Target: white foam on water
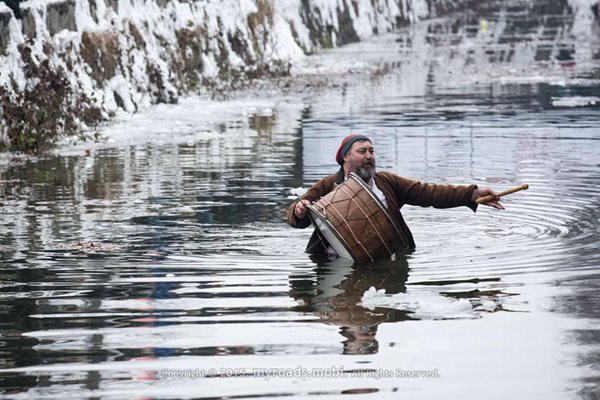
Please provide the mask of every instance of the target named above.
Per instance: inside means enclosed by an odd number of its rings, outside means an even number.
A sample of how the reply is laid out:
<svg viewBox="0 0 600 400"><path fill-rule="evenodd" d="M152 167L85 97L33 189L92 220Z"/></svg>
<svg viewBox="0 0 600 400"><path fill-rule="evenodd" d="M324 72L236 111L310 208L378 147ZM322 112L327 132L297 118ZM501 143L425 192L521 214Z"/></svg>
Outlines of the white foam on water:
<svg viewBox="0 0 600 400"><path fill-rule="evenodd" d="M291 188L289 191L290 195L289 197L294 198L302 196L307 190L307 188L299 187L295 188Z"/></svg>
<svg viewBox="0 0 600 400"><path fill-rule="evenodd" d="M479 311L483 307L484 310L496 309L496 305L494 301L486 301L480 306L475 309L469 300L465 299L455 299L443 296L436 292L428 291L419 292L417 291L409 291L405 293L390 294L386 294L385 289L378 289L371 287L362 296L360 305L368 309L373 310L378 307L391 308L406 311L411 313L411 317L423 320L464 319L473 319L482 317Z"/></svg>
<svg viewBox="0 0 600 400"><path fill-rule="evenodd" d="M571 97L560 98L554 97L552 99L552 105L556 107L584 107L592 105L600 104L600 97L588 96L573 96Z"/></svg>

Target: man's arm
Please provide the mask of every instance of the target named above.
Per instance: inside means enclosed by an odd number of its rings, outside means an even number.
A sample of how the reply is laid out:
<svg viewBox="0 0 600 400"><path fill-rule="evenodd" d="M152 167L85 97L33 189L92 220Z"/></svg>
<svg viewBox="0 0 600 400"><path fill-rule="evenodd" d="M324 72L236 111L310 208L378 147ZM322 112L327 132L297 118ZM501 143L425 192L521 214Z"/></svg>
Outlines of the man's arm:
<svg viewBox="0 0 600 400"><path fill-rule="evenodd" d="M466 206L470 208L474 211L477 209L477 203L475 203L473 198L477 189L477 185L463 185L431 184L413 180L389 173L384 173L385 178L389 180L397 196L400 205L403 204L415 205L424 207L449 208L461 206Z"/></svg>
<svg viewBox="0 0 600 400"><path fill-rule="evenodd" d="M385 177L390 180L401 204L405 204L416 205L424 207L447 208L462 206L466 206L476 211L478 204L474 201L478 198L488 195L497 195L497 193L491 189L487 188L478 188L477 185L463 185L431 184L409 179L393 174L386 173ZM496 199L484 204L499 209L505 209L499 202L500 197L496 197Z"/></svg>
<svg viewBox="0 0 600 400"><path fill-rule="evenodd" d="M289 225L295 228L306 228L312 223L308 214L308 210L306 206L318 200L323 196L330 192L333 188L335 179L335 175L332 175L321 180L314 184L302 197L291 204L287 212L287 219Z"/></svg>
<svg viewBox="0 0 600 400"><path fill-rule="evenodd" d="M288 209L287 214L288 224L295 228L305 228L311 224L311 222L307 212L307 205L311 203L310 201L303 197L295 201L291 205Z"/></svg>

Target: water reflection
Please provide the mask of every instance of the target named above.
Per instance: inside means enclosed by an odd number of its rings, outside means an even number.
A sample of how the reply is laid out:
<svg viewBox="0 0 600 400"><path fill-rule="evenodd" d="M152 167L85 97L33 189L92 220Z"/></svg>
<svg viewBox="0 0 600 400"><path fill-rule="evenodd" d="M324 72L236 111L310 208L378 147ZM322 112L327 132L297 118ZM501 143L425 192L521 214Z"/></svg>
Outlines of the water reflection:
<svg viewBox="0 0 600 400"><path fill-rule="evenodd" d="M340 327L340 334L344 337L343 344L343 354L373 354L378 352L379 347L376 337L378 325L384 322L395 322L412 319L403 310L381 309L369 310L360 304L363 293L372 287L386 290L389 294L404 292L409 270L407 259L400 257L394 261L384 261L367 265L356 266L350 261L339 258L331 262L324 263L316 269L316 278L308 280L293 276L290 277L290 296L302 304L294 310L316 314L325 323Z"/></svg>

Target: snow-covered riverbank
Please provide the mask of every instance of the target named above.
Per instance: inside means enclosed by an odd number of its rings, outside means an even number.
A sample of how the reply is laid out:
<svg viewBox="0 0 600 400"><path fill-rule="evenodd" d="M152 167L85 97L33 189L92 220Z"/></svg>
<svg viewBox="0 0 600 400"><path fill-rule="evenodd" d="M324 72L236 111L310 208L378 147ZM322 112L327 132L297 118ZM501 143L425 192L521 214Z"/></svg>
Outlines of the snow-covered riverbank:
<svg viewBox="0 0 600 400"><path fill-rule="evenodd" d="M49 146L57 137L75 134L121 112L133 113L157 103L175 103L183 96L227 91L256 78L286 76L308 55L323 49L360 41L421 19L442 15L476 3L467 0L125 0L29 0L21 3L23 19L16 19L4 2L0 4L0 148L10 145L14 149L30 151ZM577 21L568 32L556 32L559 37L574 37L579 46L574 56L577 63L586 62L592 58L594 36L589 28L596 25L590 9L593 0L569 0ZM502 28L486 21L479 29L488 31L489 40L499 40L494 31Z"/></svg>
<svg viewBox="0 0 600 400"><path fill-rule="evenodd" d="M449 12L465 5L467 0L198 0L120 0L29 0L21 3L23 19L16 19L8 7L0 2L0 100L3 106L0 122L0 143L21 144L16 147L36 146L52 140L57 134L73 134L84 124L92 125L120 110L132 113L156 103L175 103L182 95L226 89L256 77L287 75L294 64L307 55L322 49L357 41L421 19Z"/></svg>

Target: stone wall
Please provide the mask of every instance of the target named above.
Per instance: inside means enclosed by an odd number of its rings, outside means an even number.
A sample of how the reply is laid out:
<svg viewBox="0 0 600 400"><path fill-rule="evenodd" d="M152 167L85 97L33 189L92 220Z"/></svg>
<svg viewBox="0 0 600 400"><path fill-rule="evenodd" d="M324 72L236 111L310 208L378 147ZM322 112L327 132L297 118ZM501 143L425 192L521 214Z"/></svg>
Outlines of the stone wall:
<svg viewBox="0 0 600 400"><path fill-rule="evenodd" d="M179 96L227 87L253 78L288 74L291 65L306 55L324 48L338 46L391 30L416 20L452 10L464 4L465 0L50 0L32 0L21 3L23 18L18 21L4 4L0 3L0 142L18 149L40 146L37 140L76 132L109 117L119 109L129 112L160 102L176 102ZM63 85L67 86L59 90L52 89Z"/></svg>

